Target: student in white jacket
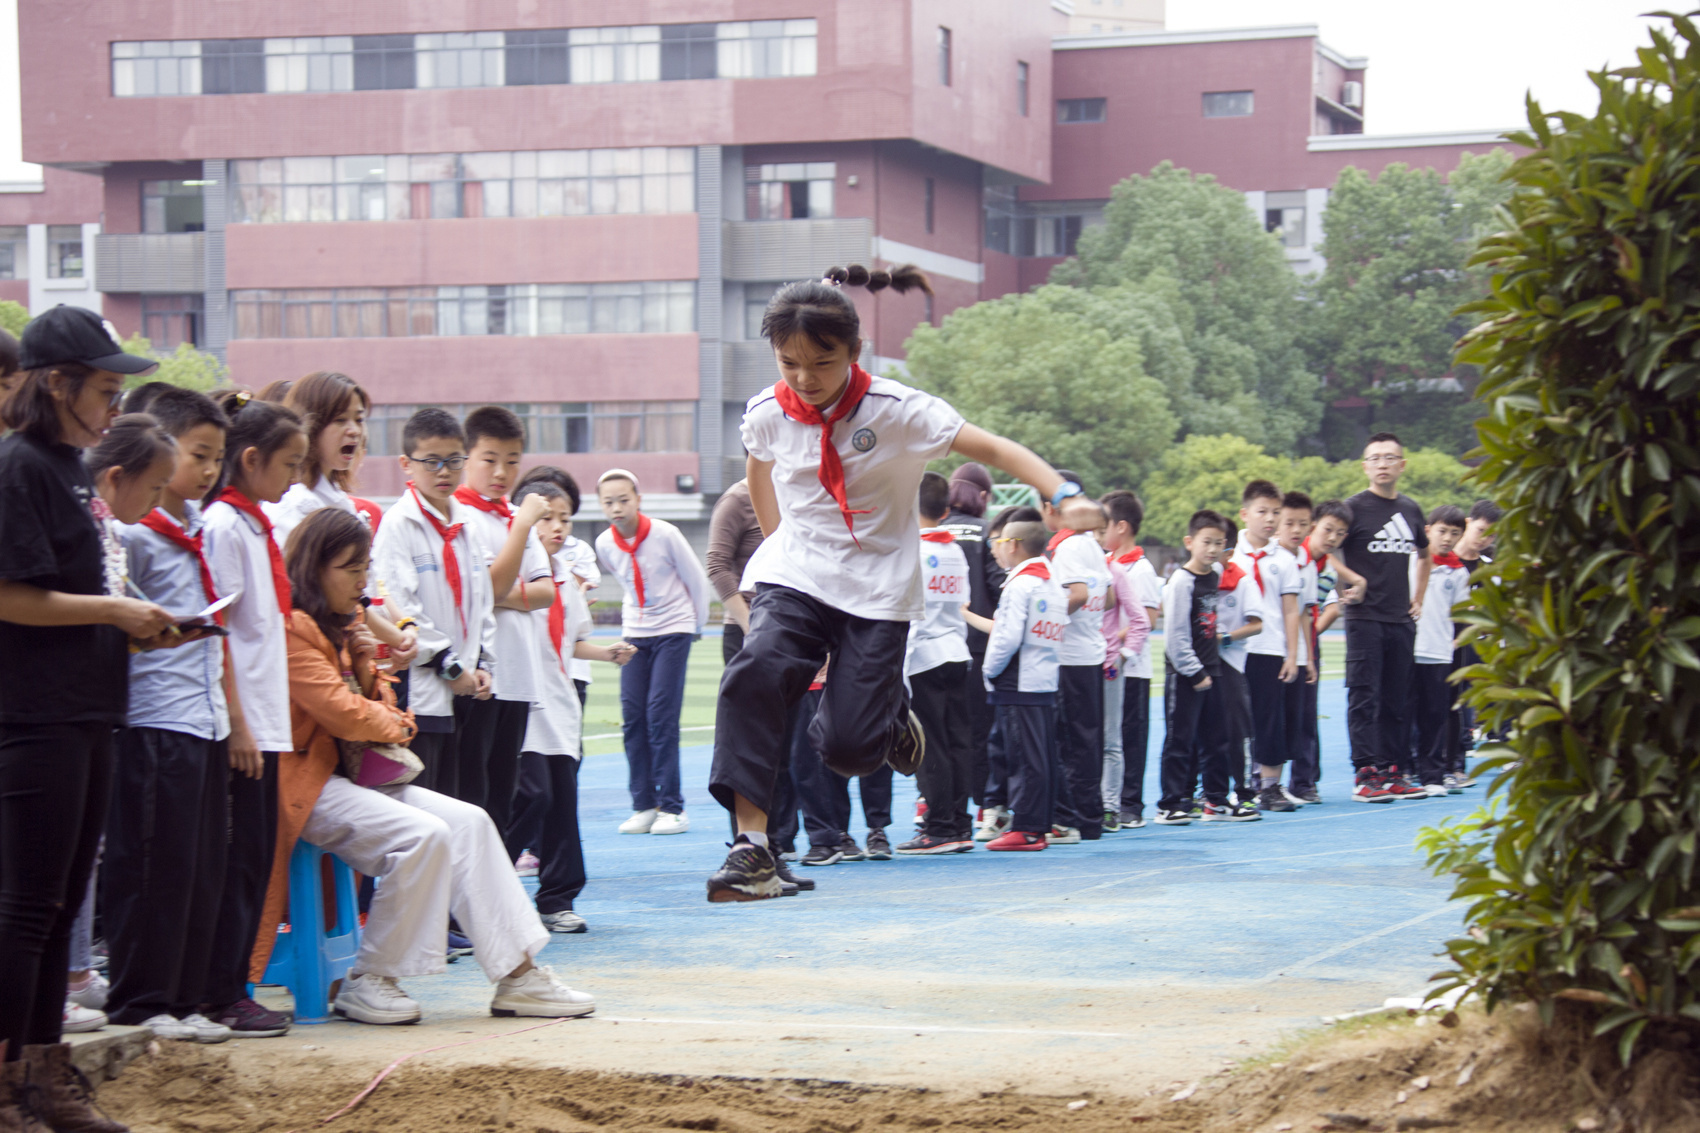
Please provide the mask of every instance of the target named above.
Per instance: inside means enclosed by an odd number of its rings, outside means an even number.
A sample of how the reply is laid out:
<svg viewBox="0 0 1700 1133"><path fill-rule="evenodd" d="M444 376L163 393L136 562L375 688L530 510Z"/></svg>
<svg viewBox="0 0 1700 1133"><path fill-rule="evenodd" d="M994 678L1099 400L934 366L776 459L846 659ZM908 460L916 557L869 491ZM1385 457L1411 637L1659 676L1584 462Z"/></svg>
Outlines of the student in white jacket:
<svg viewBox="0 0 1700 1133"><path fill-rule="evenodd" d="M428 407L414 414L404 427L402 464L410 485L385 516L374 543L372 574L388 588L387 606L401 628L416 627L419 650L409 670L408 699L419 729L411 747L426 766L416 783L458 799L453 701L458 696L490 698L495 665L493 591L482 553L465 527L466 509L452 498L465 466L464 435L459 421L443 410Z"/></svg>
<svg viewBox="0 0 1700 1133"><path fill-rule="evenodd" d="M640 489L634 473L612 468L598 479L598 497L610 526L596 538L597 556L622 587L622 636L637 648L637 655L621 675L623 734L633 813L619 828L622 834L677 834L689 830L680 783L679 722L691 646L707 625L711 588L706 572L682 533L672 524L642 514Z"/></svg>

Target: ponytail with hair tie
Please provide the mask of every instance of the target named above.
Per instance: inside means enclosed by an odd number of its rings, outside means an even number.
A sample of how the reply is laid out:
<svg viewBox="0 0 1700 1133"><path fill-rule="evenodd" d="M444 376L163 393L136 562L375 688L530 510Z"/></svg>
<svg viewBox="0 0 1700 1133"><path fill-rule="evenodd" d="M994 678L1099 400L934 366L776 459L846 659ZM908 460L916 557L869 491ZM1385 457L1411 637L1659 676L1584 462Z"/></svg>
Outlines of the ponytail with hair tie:
<svg viewBox="0 0 1700 1133"><path fill-rule="evenodd" d="M889 270L879 269L871 270L861 264L851 264L846 268L835 266L828 268L821 282L840 287L848 286L865 287L871 294L889 288L900 294L917 288L929 295L934 294L929 278L915 264L903 264Z"/></svg>

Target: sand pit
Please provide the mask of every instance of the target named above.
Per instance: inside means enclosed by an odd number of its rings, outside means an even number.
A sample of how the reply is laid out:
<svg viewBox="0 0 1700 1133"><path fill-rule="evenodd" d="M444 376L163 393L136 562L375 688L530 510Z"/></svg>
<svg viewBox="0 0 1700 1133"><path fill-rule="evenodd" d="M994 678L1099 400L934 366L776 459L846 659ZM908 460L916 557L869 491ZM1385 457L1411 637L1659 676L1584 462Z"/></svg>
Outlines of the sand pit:
<svg viewBox="0 0 1700 1133"><path fill-rule="evenodd" d="M1680 1040L1653 1051L1630 1079L1613 1083L1614 1067L1597 1063L1585 1073L1578 1046L1542 1039L1529 1013L1511 1011L1490 1020L1469 1011L1451 1027L1433 1017L1368 1020L1307 1035L1264 1057L1198 1082L1129 1082L1127 1093L1066 1096L1003 1092L961 1093L833 1081L599 1073L518 1063L491 1051L489 1065L433 1065L429 1054L398 1068L362 1105L327 1125L321 1123L363 1089L382 1065L353 1065L320 1052L250 1043L211 1048L159 1043L101 1091L102 1104L139 1133L285 1133L321 1129L334 1133L431 1133L471 1129L511 1129L531 1133L573 1133L580 1130L714 1130L723 1133L843 1133L940 1129L1061 1130L1093 1133L1134 1128L1160 1133L1225 1130L1266 1131L1453 1129L1463 1133L1692 1130L1700 1127L1700 1064Z"/></svg>

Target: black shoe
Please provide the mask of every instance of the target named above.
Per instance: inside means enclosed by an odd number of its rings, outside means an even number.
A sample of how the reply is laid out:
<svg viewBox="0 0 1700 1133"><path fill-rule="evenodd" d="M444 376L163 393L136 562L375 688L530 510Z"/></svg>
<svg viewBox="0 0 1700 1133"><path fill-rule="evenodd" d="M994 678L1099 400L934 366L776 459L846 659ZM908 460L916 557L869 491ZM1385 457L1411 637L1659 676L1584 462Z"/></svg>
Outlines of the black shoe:
<svg viewBox="0 0 1700 1133"><path fill-rule="evenodd" d="M900 844L895 849L896 854L909 855L931 855L967 852L972 850L974 844L971 837L966 836L955 838L938 838L922 834L915 838Z"/></svg>
<svg viewBox="0 0 1700 1133"><path fill-rule="evenodd" d="M800 864L804 866L826 866L836 864L844 860L843 853L839 847L817 846L811 846L810 850L802 857Z"/></svg>
<svg viewBox="0 0 1700 1133"><path fill-rule="evenodd" d="M841 856L840 860L847 862L868 860L868 855L856 842L853 837L845 834L837 849Z"/></svg>
<svg viewBox="0 0 1700 1133"><path fill-rule="evenodd" d="M1102 826L1102 830L1107 833L1120 830L1119 811L1106 811L1103 813Z"/></svg>
<svg viewBox="0 0 1700 1133"><path fill-rule="evenodd" d="M1260 810L1281 813L1297 811L1297 807L1286 798L1278 785L1265 788L1258 793L1256 806Z"/></svg>
<svg viewBox="0 0 1700 1133"><path fill-rule="evenodd" d="M912 777L924 759L926 746L924 729L913 711L907 711L903 729L893 749L887 758L887 763L898 773Z"/></svg>
<svg viewBox="0 0 1700 1133"><path fill-rule="evenodd" d="M775 873L783 885L794 886L800 890L815 890L817 881L811 877L799 877L791 869L789 864L781 858L775 857Z"/></svg>
<svg viewBox="0 0 1700 1133"><path fill-rule="evenodd" d="M721 868L707 880L707 900L714 903L752 901L783 896L783 887L775 871L775 861L769 850L740 839L732 844L730 852Z"/></svg>
<svg viewBox="0 0 1700 1133"><path fill-rule="evenodd" d="M287 1033L291 1025L291 1019L281 1014L267 1009L250 998L245 997L223 1008L206 1012L206 1016L213 1021L230 1029L232 1038L265 1038L278 1037Z"/></svg>
<svg viewBox="0 0 1700 1133"><path fill-rule="evenodd" d="M883 829L870 831L866 839L866 856L868 860L881 861L891 860L893 855L891 845Z"/></svg>

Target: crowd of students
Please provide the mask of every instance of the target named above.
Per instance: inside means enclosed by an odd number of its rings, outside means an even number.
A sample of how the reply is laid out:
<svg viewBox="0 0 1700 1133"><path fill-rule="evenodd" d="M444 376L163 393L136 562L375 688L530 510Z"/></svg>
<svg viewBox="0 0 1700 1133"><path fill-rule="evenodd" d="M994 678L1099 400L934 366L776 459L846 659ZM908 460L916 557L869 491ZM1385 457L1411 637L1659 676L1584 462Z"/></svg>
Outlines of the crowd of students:
<svg viewBox="0 0 1700 1133"><path fill-rule="evenodd" d="M1251 820L1321 802L1316 701L1322 631L1345 610L1355 801L1384 802L1463 789L1465 722L1454 707L1451 611L1491 541L1492 505L1422 514L1396 490L1403 460L1396 437L1371 438L1367 493L1323 504L1254 480L1235 523L1209 510L1191 517L1183 561L1163 583L1138 541L1144 509L1131 491L1086 498L1077 477L967 422L942 400L859 369L860 325L846 287L929 287L921 272L851 269L780 289L764 318L781 379L749 403L742 430L749 474L716 502L705 568L677 527L645 514L637 475L610 468L595 487L608 527L591 547L571 534L581 489L557 467L522 469L526 433L508 409L419 410L401 432L406 489L387 511L350 494L364 453L369 396L348 376L328 372L214 397L154 382L123 390L154 363L123 352L97 315L60 306L31 321L20 344L0 340L6 435L0 442L0 945L0 1117L23 1129L122 1130L93 1109L60 1038L113 1020L196 1043L283 1035L291 1020L251 998L287 914L289 858L300 839L334 853L364 877L362 945L331 1006L363 1024L413 1023L423 1012L399 983L470 952L494 985L493 1014L559 1017L591 1013L595 1002L534 962L553 932L585 932L577 779L590 660L619 665L632 814L620 834L684 833L678 726L689 658L717 591L726 619L710 793L731 813L732 853L708 881L709 901L761 900L815 887L787 864L1063 846L1142 826L1156 631L1163 627L1164 727L1156 824ZM619 640L595 642L585 594L608 572L623 591ZM923 798L914 835L890 844L892 774L916 775ZM990 466L1034 486L1041 503L986 518ZM97 910L109 948L110 981L97 973L88 940ZM852 777L870 834L860 846L849 832ZM948 480L925 465L953 453L967 459Z"/></svg>

